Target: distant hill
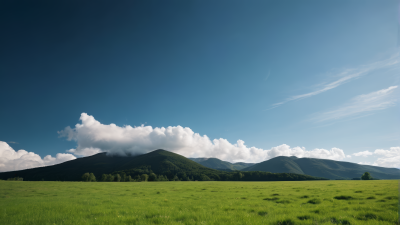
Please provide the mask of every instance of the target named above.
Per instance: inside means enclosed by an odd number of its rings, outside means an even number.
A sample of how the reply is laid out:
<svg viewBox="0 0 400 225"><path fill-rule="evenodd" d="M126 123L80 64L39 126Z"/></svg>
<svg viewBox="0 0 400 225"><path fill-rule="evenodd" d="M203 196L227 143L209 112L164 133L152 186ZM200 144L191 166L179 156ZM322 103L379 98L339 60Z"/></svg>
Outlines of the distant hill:
<svg viewBox="0 0 400 225"><path fill-rule="evenodd" d="M264 171L274 173L289 173L304 174L317 177L322 177L330 179L345 179L360 178L364 172L369 172L373 178L382 179L400 179L400 170L393 168L387 168L374 166L362 165L354 163L337 161L324 159L306 158L279 156L243 169L241 171Z"/></svg>
<svg viewBox="0 0 400 225"><path fill-rule="evenodd" d="M80 158L51 166L8 172L0 173L0 179L5 179L17 177L21 177L26 181L79 181L84 173L93 173L99 181L103 174L124 174L132 177L143 174L155 173L157 176L162 175L170 180L176 177L180 180L197 180L204 181L208 180L225 181L238 180L247 181L302 180L319 180L320 178L299 174L258 172L226 172L208 168L182 156L165 150L156 150L149 153L137 156L129 156L125 157L115 156L110 156L105 153L100 153L92 156Z"/></svg>
<svg viewBox="0 0 400 225"><path fill-rule="evenodd" d="M241 170L247 167L254 165L256 163L245 163L241 162L235 163L226 162L216 158L188 158L206 167L214 169L226 171L233 170Z"/></svg>
<svg viewBox="0 0 400 225"><path fill-rule="evenodd" d="M100 153L92 156L80 158L55 165L17 171L0 173L0 179L6 179L12 177L22 177L26 180L34 180L39 181L43 179L46 180L52 180L73 181L80 180L82 175L87 172L92 172L98 178L103 174L108 174L117 171L128 170L134 168L143 168L141 167L151 168L152 171L157 174L167 171L178 171L183 170L188 172L211 173L214 171L182 156L165 150L156 150L149 153L137 156L128 156L124 157L120 156L110 156L105 153Z"/></svg>

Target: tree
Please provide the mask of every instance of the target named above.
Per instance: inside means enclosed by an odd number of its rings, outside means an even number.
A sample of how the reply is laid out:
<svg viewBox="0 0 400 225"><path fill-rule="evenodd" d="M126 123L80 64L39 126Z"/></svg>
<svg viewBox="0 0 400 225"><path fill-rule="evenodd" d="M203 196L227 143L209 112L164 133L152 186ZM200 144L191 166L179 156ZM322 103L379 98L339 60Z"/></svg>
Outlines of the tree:
<svg viewBox="0 0 400 225"><path fill-rule="evenodd" d="M90 174L89 173L85 173L84 175L83 173L82 180L82 181L86 181L85 182L89 181L90 177Z"/></svg>
<svg viewBox="0 0 400 225"><path fill-rule="evenodd" d="M121 176L118 174L117 173L114 177L114 181L119 182L121 181Z"/></svg>
<svg viewBox="0 0 400 225"><path fill-rule="evenodd" d="M150 177L146 174L142 174L141 177L141 181L146 182L144 181L148 181L148 177Z"/></svg>
<svg viewBox="0 0 400 225"><path fill-rule="evenodd" d="M234 176L235 180L239 180L238 181L242 179L244 176L244 174L240 172L235 172Z"/></svg>
<svg viewBox="0 0 400 225"><path fill-rule="evenodd" d="M126 182L132 182L133 180L131 176L129 174L126 178Z"/></svg>
<svg viewBox="0 0 400 225"><path fill-rule="evenodd" d="M106 180L107 182L107 174L102 174L101 181L105 182Z"/></svg>
<svg viewBox="0 0 400 225"><path fill-rule="evenodd" d="M141 177L138 175L137 174L134 178L134 179L136 182L140 182L141 181Z"/></svg>
<svg viewBox="0 0 400 225"><path fill-rule="evenodd" d="M112 174L108 174L107 177L107 181L110 182L114 181L114 176Z"/></svg>
<svg viewBox="0 0 400 225"><path fill-rule="evenodd" d="M173 181L179 181L179 179L177 175L175 175L173 179Z"/></svg>
<svg viewBox="0 0 400 225"><path fill-rule="evenodd" d="M200 181L209 181L210 179L207 175L203 174L201 174L200 177Z"/></svg>
<svg viewBox="0 0 400 225"><path fill-rule="evenodd" d="M149 181L157 181L157 177L156 174L152 173L151 173L148 178Z"/></svg>
<svg viewBox="0 0 400 225"><path fill-rule="evenodd" d="M90 173L89 177L89 181L92 182L96 182L96 178L93 173Z"/></svg>
<svg viewBox="0 0 400 225"><path fill-rule="evenodd" d="M158 181L168 181L168 179L162 175L159 175L158 177Z"/></svg>
<svg viewBox="0 0 400 225"><path fill-rule="evenodd" d="M361 177L362 180L373 180L373 179L369 172L365 172Z"/></svg>

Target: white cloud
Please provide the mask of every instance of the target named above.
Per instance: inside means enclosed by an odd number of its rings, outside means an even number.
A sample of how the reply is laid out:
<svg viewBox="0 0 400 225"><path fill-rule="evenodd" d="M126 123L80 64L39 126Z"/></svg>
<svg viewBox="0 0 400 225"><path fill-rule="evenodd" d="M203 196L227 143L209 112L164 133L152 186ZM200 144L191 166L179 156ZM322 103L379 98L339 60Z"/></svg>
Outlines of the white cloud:
<svg viewBox="0 0 400 225"><path fill-rule="evenodd" d="M0 172L20 170L32 168L52 165L75 159L77 158L71 154L58 153L55 158L49 155L48 155L42 159L40 156L32 152L28 152L24 150L20 150L16 151L5 142L0 141Z"/></svg>
<svg viewBox="0 0 400 225"><path fill-rule="evenodd" d="M313 116L313 120L320 122L338 119L342 119L348 117L360 116L364 113L367 113L379 110L382 110L395 105L396 99L392 92L399 86L391 86L391 87L370 93L357 96L350 100L350 101L339 108L334 110L318 114Z"/></svg>
<svg viewBox="0 0 400 225"><path fill-rule="evenodd" d="M386 158L400 156L400 147L391 147L390 150L388 150L378 149L374 151L374 154L383 156L384 157L388 157Z"/></svg>
<svg viewBox="0 0 400 225"><path fill-rule="evenodd" d="M327 91L335 88L350 81L365 75L375 70L380 69L386 68L400 63L399 55L397 54L392 57L386 60L380 61L366 65L361 66L357 68L346 69L336 75L341 78L334 81L324 85L317 90L304 94L292 96L288 98L281 102L273 104L272 107L276 107L280 105L284 104L290 101L301 99L313 96Z"/></svg>
<svg viewBox="0 0 400 225"><path fill-rule="evenodd" d="M357 164L364 165L377 166L377 164L376 163L364 162L360 162Z"/></svg>
<svg viewBox="0 0 400 225"><path fill-rule="evenodd" d="M390 150L388 150L378 149L374 151L374 154L379 156L381 157L377 159L375 163L380 166L387 167L391 167L400 168L400 147L391 147Z"/></svg>
<svg viewBox="0 0 400 225"><path fill-rule="evenodd" d="M375 161L374 163L366 162L360 162L359 164L371 165L375 166L386 167L396 168L400 168L400 147L391 147L390 150L378 149L377 149L373 152L368 151L358 152L351 155L365 157L370 156L374 156L376 160Z"/></svg>
<svg viewBox="0 0 400 225"><path fill-rule="evenodd" d="M88 147L89 148L85 148L79 149L78 151L75 149L71 149L66 151L72 153L78 156L88 156L96 154L102 152L102 150L98 148Z"/></svg>
<svg viewBox="0 0 400 225"><path fill-rule="evenodd" d="M378 158L375 162L376 165L383 167L387 167L400 168L400 155L397 156L388 158L382 157L384 158Z"/></svg>
<svg viewBox="0 0 400 225"><path fill-rule="evenodd" d="M361 156L365 157L373 155L373 152L367 151L364 151L360 152L352 154L352 155L357 156Z"/></svg>
<svg viewBox="0 0 400 225"><path fill-rule="evenodd" d="M78 142L76 149L71 149L67 151L80 156L85 156L92 155L101 151L119 155L132 154L143 154L156 149L165 149L182 155L186 157L213 157L232 162L240 161L253 162L260 162L278 156L290 156L320 158L329 159L340 160L346 157L342 149L334 148L330 150L322 149L315 149L308 152L305 148L297 147L292 148L285 144L266 150L254 147L247 147L241 139L233 144L222 138L211 140L205 135L201 135L193 132L190 128L180 126L155 128L148 126L133 127L129 126L120 127L113 124L106 125L99 122L92 116L82 113L80 118L81 124L77 123L74 129L67 127L58 133L65 138Z"/></svg>

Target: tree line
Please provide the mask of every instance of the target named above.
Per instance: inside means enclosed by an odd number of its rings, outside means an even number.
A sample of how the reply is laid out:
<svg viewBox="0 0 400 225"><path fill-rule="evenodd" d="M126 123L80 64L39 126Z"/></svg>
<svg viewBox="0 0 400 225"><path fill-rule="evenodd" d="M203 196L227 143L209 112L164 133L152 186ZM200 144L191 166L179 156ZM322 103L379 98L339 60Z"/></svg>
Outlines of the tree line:
<svg viewBox="0 0 400 225"><path fill-rule="evenodd" d="M143 168L139 168L122 171L117 171L110 174L102 174L98 181L93 173L85 173L82 177L82 181L91 182L89 181L114 182L135 182L158 181L290 181L313 180L328 180L324 178L318 178L306 175L290 173L274 173L258 171L245 171L247 172L239 171L229 172L216 170L211 173L191 172L178 172L174 174L167 172L164 174L155 174L148 166Z"/></svg>

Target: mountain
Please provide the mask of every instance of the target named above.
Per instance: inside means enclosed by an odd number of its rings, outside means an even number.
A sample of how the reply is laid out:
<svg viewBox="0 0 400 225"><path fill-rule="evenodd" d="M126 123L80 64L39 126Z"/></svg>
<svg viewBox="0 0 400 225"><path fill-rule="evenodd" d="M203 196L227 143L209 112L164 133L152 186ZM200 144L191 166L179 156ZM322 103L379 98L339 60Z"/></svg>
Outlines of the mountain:
<svg viewBox="0 0 400 225"><path fill-rule="evenodd" d="M25 180L52 180L73 181L80 180L82 175L87 172L93 173L99 179L102 174L108 174L117 171L127 170L135 168L150 168L154 173L159 174L168 171L183 171L209 174L214 172L215 170L205 167L182 156L165 150L156 150L149 153L137 156L128 156L124 157L118 156L110 156L105 153L100 153L92 156L80 158L55 165L24 170L0 173L0 179L5 179L13 177L21 177Z"/></svg>
<svg viewBox="0 0 400 225"><path fill-rule="evenodd" d="M311 176L328 178L329 179L345 179L360 178L364 172L369 172L373 178L380 179L400 179L400 170L393 168L387 168L374 166L362 165L354 163L337 161L324 159L307 158L303 158L279 156L243 169L241 171L264 171L274 173L287 173L306 174Z"/></svg>
<svg viewBox="0 0 400 225"><path fill-rule="evenodd" d="M206 167L214 169L226 171L233 170L241 170L247 167L254 165L256 163L245 163L241 162L235 163L231 163L215 158L188 158Z"/></svg>
<svg viewBox="0 0 400 225"><path fill-rule="evenodd" d="M165 150L156 150L146 154L135 156L128 156L124 157L118 156L110 156L105 153L100 153L92 156L80 158L51 166L8 172L0 173L0 179L5 179L17 177L21 177L26 181L79 181L84 173L93 173L99 181L103 174L121 175L122 177L127 176L134 178L145 174L149 175L154 172L157 177L167 178L169 180L194 180L205 181L209 180L222 181L233 181L237 180L246 181L276 181L305 180L321 180L321 178L301 174L287 173L274 173L254 171L246 172L241 172L237 171L233 172L222 171L208 168L182 156Z"/></svg>

